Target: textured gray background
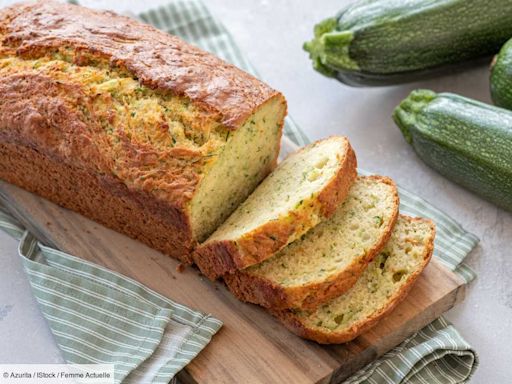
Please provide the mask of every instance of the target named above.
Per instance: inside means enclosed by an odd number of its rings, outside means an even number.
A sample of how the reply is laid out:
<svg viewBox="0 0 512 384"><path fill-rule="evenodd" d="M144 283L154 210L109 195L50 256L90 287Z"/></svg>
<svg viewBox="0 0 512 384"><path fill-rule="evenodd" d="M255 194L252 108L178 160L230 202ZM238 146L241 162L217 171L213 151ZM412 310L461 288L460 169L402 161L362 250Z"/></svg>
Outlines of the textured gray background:
<svg viewBox="0 0 512 384"><path fill-rule="evenodd" d="M478 279L471 285L464 303L448 313L448 317L480 354L481 364L473 383L512 383L511 357L512 353L512 260L509 248L512 242L512 214L503 211L460 188L428 168L417 158L389 117L395 105L414 88L429 88L439 91L455 92L484 101L489 101L487 68L483 67L429 81L393 87L353 89L325 78L314 72L300 45L310 37L313 24L323 18L332 15L348 1L340 0L307 1L277 0L208 0L206 4L220 17L266 81L287 95L290 113L312 140L334 134L348 135L357 152L359 164L362 168L393 177L400 185L423 197L452 216L482 240L479 246L470 256L468 262L478 274ZM0 238L0 311L0 326L0 362L52 362L60 359L49 332L37 308L15 252L17 244L2 234ZM94 7L136 12L166 1L111 1L89 0L81 3ZM6 305L14 305L5 317L2 309ZM1 7L13 2L8 0L0 0Z"/></svg>

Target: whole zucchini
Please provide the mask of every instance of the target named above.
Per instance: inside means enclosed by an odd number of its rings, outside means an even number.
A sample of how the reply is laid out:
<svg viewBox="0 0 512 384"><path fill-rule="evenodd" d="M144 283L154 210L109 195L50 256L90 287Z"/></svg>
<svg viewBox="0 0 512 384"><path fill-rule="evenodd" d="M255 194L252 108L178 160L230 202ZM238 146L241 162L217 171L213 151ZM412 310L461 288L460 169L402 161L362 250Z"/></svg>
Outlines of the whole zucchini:
<svg viewBox="0 0 512 384"><path fill-rule="evenodd" d="M421 159L430 166L448 178L506 209L512 211L512 112L453 94L445 93L437 94L428 90L418 90L412 92L394 111L393 118L407 140L414 148Z"/></svg>
<svg viewBox="0 0 512 384"><path fill-rule="evenodd" d="M492 65L491 74L491 79L490 83L491 87L491 95L495 104L503 108L512 109L512 38L503 46L499 53L495 58Z"/></svg>
<svg viewBox="0 0 512 384"><path fill-rule="evenodd" d="M327 19L315 26L315 38L304 44L304 49L310 53L314 68L323 74L337 79L347 84L356 86L367 85L382 85L414 80L427 75L431 75L476 58L488 56L497 52L504 42L512 36L512 0L360 0L335 17Z"/></svg>

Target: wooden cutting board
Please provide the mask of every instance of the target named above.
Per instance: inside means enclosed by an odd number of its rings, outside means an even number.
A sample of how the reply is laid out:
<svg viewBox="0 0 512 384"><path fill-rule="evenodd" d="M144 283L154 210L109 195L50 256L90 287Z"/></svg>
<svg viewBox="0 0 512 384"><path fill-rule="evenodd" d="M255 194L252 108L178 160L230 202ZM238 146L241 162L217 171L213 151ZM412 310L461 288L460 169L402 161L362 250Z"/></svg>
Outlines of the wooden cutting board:
<svg viewBox="0 0 512 384"><path fill-rule="evenodd" d="M180 379L187 383L338 383L360 368L398 344L413 333L429 323L463 299L464 293L464 284L457 276L435 260L430 263L412 290L408 298L374 328L349 344L334 346L322 346L299 338L289 332L261 308L237 301L221 283L211 283L201 276L195 268L188 268L182 273L177 272L178 262L138 242L16 187L0 181L0 198L18 219L44 243L129 276L163 295L186 305L212 314L224 322L224 326L202 353L180 373Z"/></svg>

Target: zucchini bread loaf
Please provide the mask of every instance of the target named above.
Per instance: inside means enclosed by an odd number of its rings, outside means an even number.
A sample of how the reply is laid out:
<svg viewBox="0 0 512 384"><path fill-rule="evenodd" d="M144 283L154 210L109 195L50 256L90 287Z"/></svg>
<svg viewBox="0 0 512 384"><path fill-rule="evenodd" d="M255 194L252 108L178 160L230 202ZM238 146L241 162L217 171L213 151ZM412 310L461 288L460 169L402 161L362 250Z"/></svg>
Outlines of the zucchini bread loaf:
<svg viewBox="0 0 512 384"><path fill-rule="evenodd" d="M276 164L286 107L283 96L247 73L175 37L125 17L52 1L17 5L0 11L0 178L29 190L141 241L184 262L191 262L191 252L196 243L206 239L252 191Z"/></svg>

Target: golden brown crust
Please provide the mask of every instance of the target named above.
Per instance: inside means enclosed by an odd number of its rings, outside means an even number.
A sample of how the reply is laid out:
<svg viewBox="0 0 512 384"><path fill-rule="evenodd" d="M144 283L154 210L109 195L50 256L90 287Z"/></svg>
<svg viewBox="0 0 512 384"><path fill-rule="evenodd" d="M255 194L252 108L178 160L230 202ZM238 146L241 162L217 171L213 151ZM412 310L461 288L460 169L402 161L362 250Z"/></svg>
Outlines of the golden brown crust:
<svg viewBox="0 0 512 384"><path fill-rule="evenodd" d="M390 237L398 216L399 198L395 183L389 177L375 176L367 177L391 185L394 189L394 209L392 217L378 242L367 252L364 258L354 263L338 273L330 276L327 280L320 282L291 287L283 286L269 279L255 275L243 270L228 274L223 277L230 291L240 300L258 304L262 306L277 309L295 308L307 310L313 310L321 304L344 293L353 286L366 267L386 244Z"/></svg>
<svg viewBox="0 0 512 384"><path fill-rule="evenodd" d="M169 91L173 94L187 97L207 110L218 113L223 124L234 129L240 125L253 112L255 108L279 93L247 73L204 51L185 42L179 38L129 18L106 11L98 11L60 2L44 0L39 2L18 4L0 11L0 32L3 36L3 44L15 49L17 54L26 57L38 57L65 46L77 51L89 52L117 67L124 68L134 75L141 83L150 88L165 91Z"/></svg>
<svg viewBox="0 0 512 384"><path fill-rule="evenodd" d="M187 264L191 263L191 251L193 244L187 235L186 228L187 219L182 212L166 205L146 194L129 191L125 185L111 177L99 177L80 167L69 165L40 153L36 150L16 143L9 143L3 140L0 144L0 178L44 197L55 203L80 213L87 217L138 240Z"/></svg>
<svg viewBox="0 0 512 384"><path fill-rule="evenodd" d="M290 239L302 234L312 227L311 212L318 212L325 217L331 216L340 202L344 200L357 176L357 161L354 152L347 139L343 137L347 150L343 159L341 159L338 171L317 196L309 203L302 206L315 205L312 207L292 212L284 218L268 222L247 234L242 238L235 240L208 241L202 246L198 247L194 253L194 260L204 275L213 280L223 275L245 268L263 261L270 257L288 244Z"/></svg>
<svg viewBox="0 0 512 384"><path fill-rule="evenodd" d="M36 149L38 154L46 156L48 160L61 164L65 164L97 177L100 184L104 184L107 178L112 185L112 194L121 189L119 185L123 184L123 191L138 196L147 196L148 205L158 205L162 214L176 220L172 227L181 231L179 238L183 238L183 246L189 250L192 237L189 219L185 214L185 203L192 197L199 179L196 168L200 162L195 163L195 167L187 166L190 160L195 158L201 154L184 148L172 148L165 153L156 151L147 145L130 140L122 141L117 151L113 149L110 139L105 133L99 121L85 117L85 111L90 110L90 102L79 85L55 81L49 77L38 74L22 73L0 78L0 141L6 143L15 143L23 147ZM144 185L131 184L126 185L126 180L133 180L134 176L148 170L158 170L162 161L166 161L166 171L159 180L149 178L144 180ZM122 167L115 167L115 162L122 163ZM27 183L26 189L33 190ZM56 195L51 200L57 201Z"/></svg>
<svg viewBox="0 0 512 384"><path fill-rule="evenodd" d="M269 310L275 316L292 332L303 338L315 341L321 344L339 344L348 342L354 339L377 324L379 320L389 314L400 302L404 300L421 273L428 264L432 256L434 247L435 229L434 223L430 220L422 218L409 218L407 220L428 222L432 230L432 235L429 239L425 252L422 266L411 275L405 285L390 299L385 307L381 309L370 317L355 324L349 330L342 332L331 332L327 333L320 330L307 327L292 311L286 310Z"/></svg>

